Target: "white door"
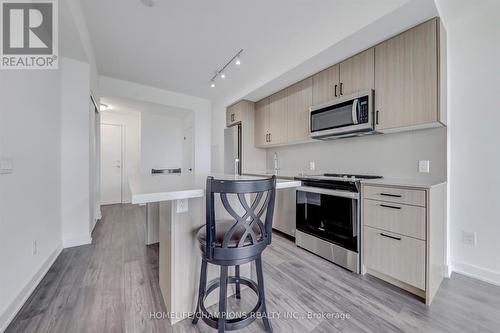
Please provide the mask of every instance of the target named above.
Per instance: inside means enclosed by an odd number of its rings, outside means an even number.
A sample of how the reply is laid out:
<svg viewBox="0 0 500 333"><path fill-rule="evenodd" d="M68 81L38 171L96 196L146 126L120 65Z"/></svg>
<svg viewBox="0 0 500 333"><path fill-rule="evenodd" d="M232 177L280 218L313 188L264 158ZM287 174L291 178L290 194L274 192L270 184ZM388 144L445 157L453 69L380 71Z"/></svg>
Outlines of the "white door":
<svg viewBox="0 0 500 333"><path fill-rule="evenodd" d="M184 174L191 174L194 172L193 159L194 161L193 154L194 156L193 143L193 134L192 127L188 127L190 128L185 129L183 135L183 147L182 153L183 151L182 172Z"/></svg>
<svg viewBox="0 0 500 333"><path fill-rule="evenodd" d="M101 124L101 204L114 204L122 202L122 125Z"/></svg>

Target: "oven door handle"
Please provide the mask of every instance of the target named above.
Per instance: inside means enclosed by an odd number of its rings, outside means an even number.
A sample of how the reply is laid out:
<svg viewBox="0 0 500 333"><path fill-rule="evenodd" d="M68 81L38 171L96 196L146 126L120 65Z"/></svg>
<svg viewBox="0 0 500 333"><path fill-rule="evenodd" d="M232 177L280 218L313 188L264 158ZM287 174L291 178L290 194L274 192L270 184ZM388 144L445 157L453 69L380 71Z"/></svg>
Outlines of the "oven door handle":
<svg viewBox="0 0 500 333"><path fill-rule="evenodd" d="M321 194L334 196L348 198L355 200L359 200L359 193L355 193L346 191L327 189L315 187L307 186L302 186L297 188L297 192L298 191Z"/></svg>

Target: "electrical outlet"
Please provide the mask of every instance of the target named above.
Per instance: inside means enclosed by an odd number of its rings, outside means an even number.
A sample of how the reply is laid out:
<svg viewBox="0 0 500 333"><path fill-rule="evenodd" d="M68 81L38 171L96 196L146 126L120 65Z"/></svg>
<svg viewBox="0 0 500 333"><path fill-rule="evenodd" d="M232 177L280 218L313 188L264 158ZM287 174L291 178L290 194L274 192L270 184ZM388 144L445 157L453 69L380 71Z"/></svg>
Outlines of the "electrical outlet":
<svg viewBox="0 0 500 333"><path fill-rule="evenodd" d="M462 231L462 243L466 245L472 246L476 246L477 242L477 233L473 232L470 232Z"/></svg>
<svg viewBox="0 0 500 333"><path fill-rule="evenodd" d="M179 213L183 213L188 212L188 199L181 199L177 200L177 207L176 212Z"/></svg>
<svg viewBox="0 0 500 333"><path fill-rule="evenodd" d="M32 245L32 254L33 256L37 255L37 241L35 240L33 240Z"/></svg>
<svg viewBox="0 0 500 333"><path fill-rule="evenodd" d="M420 160L418 165L420 174L421 173L429 173L430 171L430 164L429 160Z"/></svg>
<svg viewBox="0 0 500 333"><path fill-rule="evenodd" d="M316 170L315 169L315 161L310 161L309 164L309 169L312 171Z"/></svg>

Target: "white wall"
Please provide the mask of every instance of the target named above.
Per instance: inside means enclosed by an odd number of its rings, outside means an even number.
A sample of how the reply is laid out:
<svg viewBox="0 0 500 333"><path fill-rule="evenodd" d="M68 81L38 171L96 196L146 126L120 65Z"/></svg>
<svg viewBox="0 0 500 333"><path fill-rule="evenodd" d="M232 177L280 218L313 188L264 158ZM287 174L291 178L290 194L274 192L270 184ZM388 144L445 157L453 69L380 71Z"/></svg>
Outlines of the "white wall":
<svg viewBox="0 0 500 333"><path fill-rule="evenodd" d="M181 118L155 114L141 113L141 120L141 173L146 174L150 174L152 168L182 168L183 129L183 119Z"/></svg>
<svg viewBox="0 0 500 333"><path fill-rule="evenodd" d="M0 156L13 158L14 168L13 173L0 176L0 332L4 329L6 324L18 310L61 249L60 170L60 132L61 128L60 101L60 72L51 70L2 71L0 75ZM32 254L33 241L37 241L37 255Z"/></svg>
<svg viewBox="0 0 500 333"><path fill-rule="evenodd" d="M139 112L134 113L130 112L125 113L121 112L106 111L101 113L101 124L110 124L121 125L123 129L124 144L123 151L123 166L122 189L122 197L124 203L131 203L131 196L128 179L132 176L140 172L141 148L141 116Z"/></svg>
<svg viewBox="0 0 500 333"><path fill-rule="evenodd" d="M212 131L211 135L212 139L211 153L212 155L211 164L211 168L213 172L218 173L224 173L224 132L226 121L226 106L232 104L229 99L228 100L220 101L214 102L212 112Z"/></svg>
<svg viewBox="0 0 500 333"><path fill-rule="evenodd" d="M90 227L92 219L93 204L91 200L91 175L90 142L91 126L93 127L93 114L89 111L90 95L90 66L83 62L62 57L61 64L61 212L63 245L66 247L87 244L91 242Z"/></svg>
<svg viewBox="0 0 500 333"><path fill-rule="evenodd" d="M100 76L99 85L100 91L102 96L117 97L154 103L192 111L194 112L194 124L193 128L194 138L195 160L195 172L202 174L209 173L211 168L211 102L205 99L156 88L103 76Z"/></svg>
<svg viewBox="0 0 500 333"><path fill-rule="evenodd" d="M426 130L352 138L345 139L288 146L279 148L267 148L267 164L268 170L272 170L274 166L273 158L274 152L278 153L279 168L286 172L295 172L318 173L333 172L383 175L383 177L446 180L446 140L447 132L446 127ZM430 173L426 174L418 172L418 160L430 160ZM309 161L314 161L316 165L316 171L309 171Z"/></svg>
<svg viewBox="0 0 500 333"><path fill-rule="evenodd" d="M500 285L500 261L498 257L500 250L500 154L498 132L498 125L500 121L500 109L495 101L500 92L500 42L499 44L500 28L498 14L500 10L500 2L493 0L470 1L462 0L438 0L437 5L448 32L448 62L450 149L450 210L449 214L450 226L452 266L453 270L477 277ZM462 231L477 233L477 245L473 247L462 243Z"/></svg>

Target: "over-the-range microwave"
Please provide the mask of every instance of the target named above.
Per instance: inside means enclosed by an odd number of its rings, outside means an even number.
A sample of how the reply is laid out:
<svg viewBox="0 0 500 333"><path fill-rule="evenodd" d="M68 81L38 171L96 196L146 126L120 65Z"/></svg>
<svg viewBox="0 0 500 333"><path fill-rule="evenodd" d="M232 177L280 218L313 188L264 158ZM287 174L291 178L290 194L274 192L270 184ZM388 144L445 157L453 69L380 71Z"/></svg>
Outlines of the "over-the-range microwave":
<svg viewBox="0 0 500 333"><path fill-rule="evenodd" d="M371 134L375 133L374 114L373 110L374 106L374 91L370 90L357 93L330 101L310 108L310 137L314 139L327 140Z"/></svg>

